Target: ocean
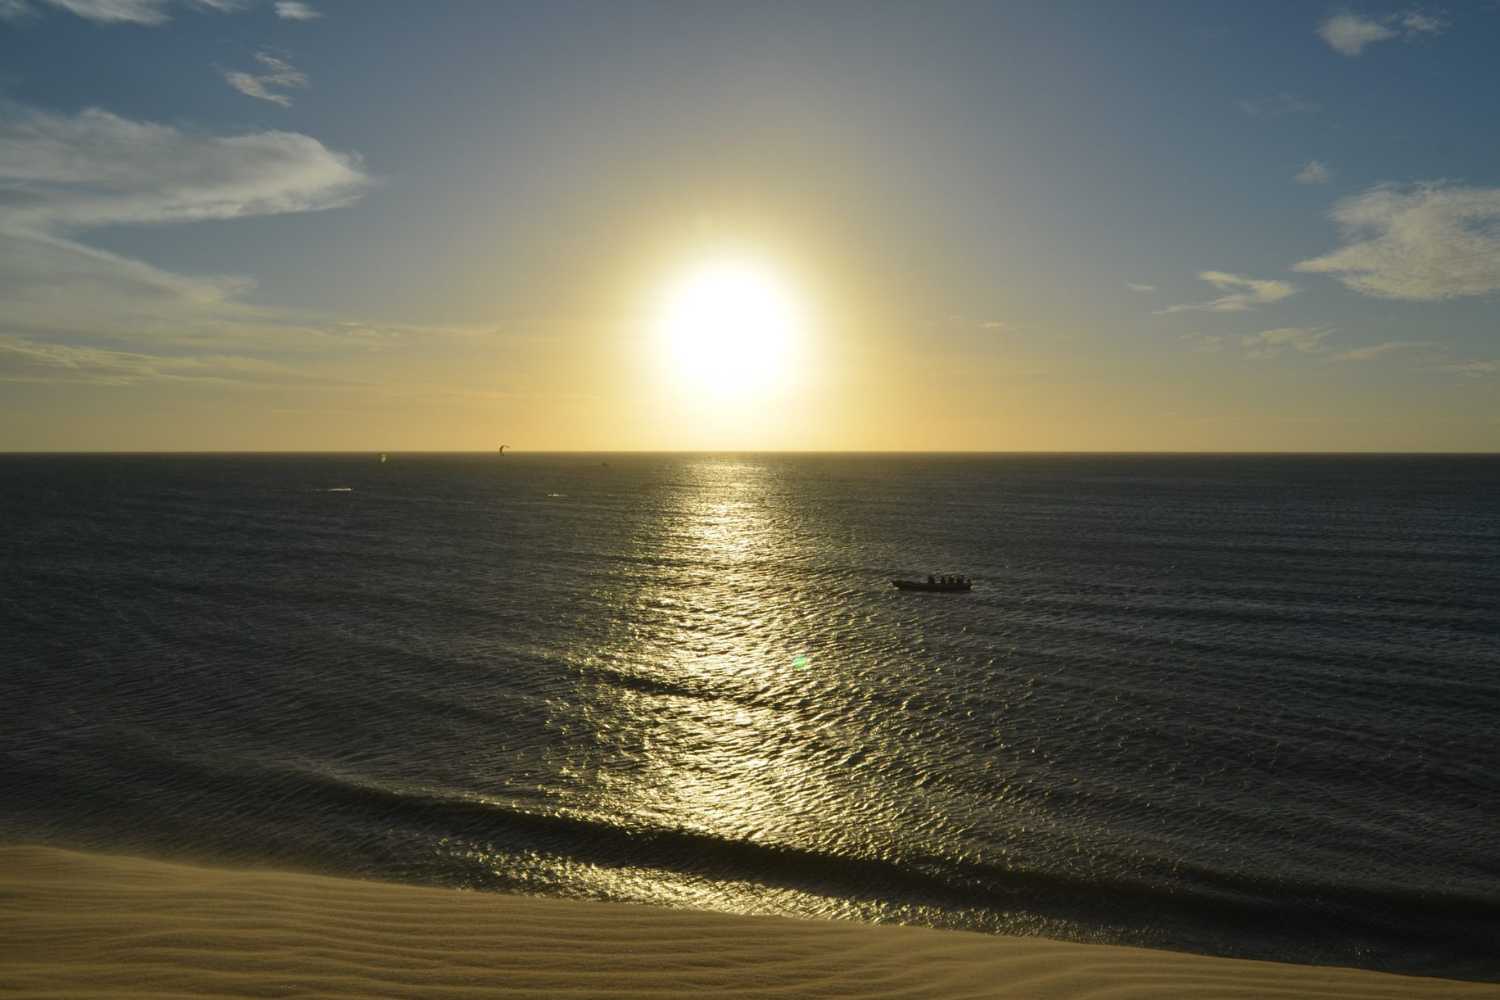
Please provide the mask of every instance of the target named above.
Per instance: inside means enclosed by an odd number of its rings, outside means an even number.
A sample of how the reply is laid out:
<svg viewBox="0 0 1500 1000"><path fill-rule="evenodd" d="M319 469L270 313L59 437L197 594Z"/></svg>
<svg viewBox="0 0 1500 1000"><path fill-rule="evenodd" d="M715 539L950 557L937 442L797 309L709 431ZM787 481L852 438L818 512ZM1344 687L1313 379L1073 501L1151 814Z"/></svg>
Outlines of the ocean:
<svg viewBox="0 0 1500 1000"><path fill-rule="evenodd" d="M504 455L0 455L0 840L468 889L931 926L1500 982L1500 456L539 454ZM970 576L969 594L898 592L893 577Z"/></svg>

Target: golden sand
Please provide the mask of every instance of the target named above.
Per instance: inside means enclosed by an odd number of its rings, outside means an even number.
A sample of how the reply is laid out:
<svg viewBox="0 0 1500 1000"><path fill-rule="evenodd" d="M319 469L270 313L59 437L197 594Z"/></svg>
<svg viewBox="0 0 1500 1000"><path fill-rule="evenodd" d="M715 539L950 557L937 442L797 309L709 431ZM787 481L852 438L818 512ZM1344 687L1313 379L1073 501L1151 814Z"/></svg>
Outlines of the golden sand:
<svg viewBox="0 0 1500 1000"><path fill-rule="evenodd" d="M1177 953L902 927L733 915L419 888L295 874L215 869L37 847L0 847L0 995L24 997L396 997L429 998L531 997L960 998L1134 1000L1138 998L1500 998L1500 985L1407 977L1361 971L1212 958Z"/></svg>

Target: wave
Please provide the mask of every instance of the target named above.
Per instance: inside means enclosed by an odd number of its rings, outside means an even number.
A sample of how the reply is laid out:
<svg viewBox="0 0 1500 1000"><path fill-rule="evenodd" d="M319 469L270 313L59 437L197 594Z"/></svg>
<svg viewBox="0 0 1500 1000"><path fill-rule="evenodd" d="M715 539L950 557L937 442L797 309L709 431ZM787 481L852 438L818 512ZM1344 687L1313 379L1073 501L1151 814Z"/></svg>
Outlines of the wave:
<svg viewBox="0 0 1500 1000"><path fill-rule="evenodd" d="M1050 927L1076 928L1075 939L1181 948L1199 941L1202 950L1233 955L1248 958L1370 965L1360 954L1376 943L1389 955L1384 971L1494 979L1496 970L1478 962L1455 970L1451 957L1455 945L1474 955L1500 951L1500 901L1459 890L1434 891L1310 882L1297 884L1207 870L1178 870L1175 882L1051 872L914 850L892 851L884 857L858 856L783 843L722 837L710 831L618 822L573 812L533 810L518 802L430 789L402 789L305 770L287 777L341 813L357 813L377 827L400 829L451 844L445 864L478 864L491 878L461 871L430 871L435 883L525 891L524 879L507 882L504 860L508 855L609 869L643 869L665 877L783 889L845 901L877 903L908 915L912 922L974 930L1013 930L1044 921ZM1322 941L1317 952L1307 953L1309 941Z"/></svg>

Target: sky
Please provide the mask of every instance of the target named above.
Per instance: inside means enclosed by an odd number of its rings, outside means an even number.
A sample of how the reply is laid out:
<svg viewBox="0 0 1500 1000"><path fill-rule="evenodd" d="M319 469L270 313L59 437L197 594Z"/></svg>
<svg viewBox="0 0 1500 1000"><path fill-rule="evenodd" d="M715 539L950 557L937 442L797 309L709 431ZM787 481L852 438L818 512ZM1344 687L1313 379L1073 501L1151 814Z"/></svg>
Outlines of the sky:
<svg viewBox="0 0 1500 1000"><path fill-rule="evenodd" d="M1500 3L1325 5L1303 2L584 3L190 0L0 0L0 451L616 451L1500 451Z"/></svg>

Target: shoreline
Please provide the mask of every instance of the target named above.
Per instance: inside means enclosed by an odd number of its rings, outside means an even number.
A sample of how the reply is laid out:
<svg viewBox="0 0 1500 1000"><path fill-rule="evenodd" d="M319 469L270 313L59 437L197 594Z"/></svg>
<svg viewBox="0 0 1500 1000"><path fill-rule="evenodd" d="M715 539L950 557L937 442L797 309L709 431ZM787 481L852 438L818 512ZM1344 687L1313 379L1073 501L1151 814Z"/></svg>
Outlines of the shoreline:
<svg viewBox="0 0 1500 1000"><path fill-rule="evenodd" d="M1500 1000L1500 984L1416 977L1335 967L1309 966L914 927L729 914L417 887L257 869L235 870L34 846L3 846L0 857L0 993L41 998L91 996L547 997L967 997L1138 1000L1149 998L1486 998Z"/></svg>

